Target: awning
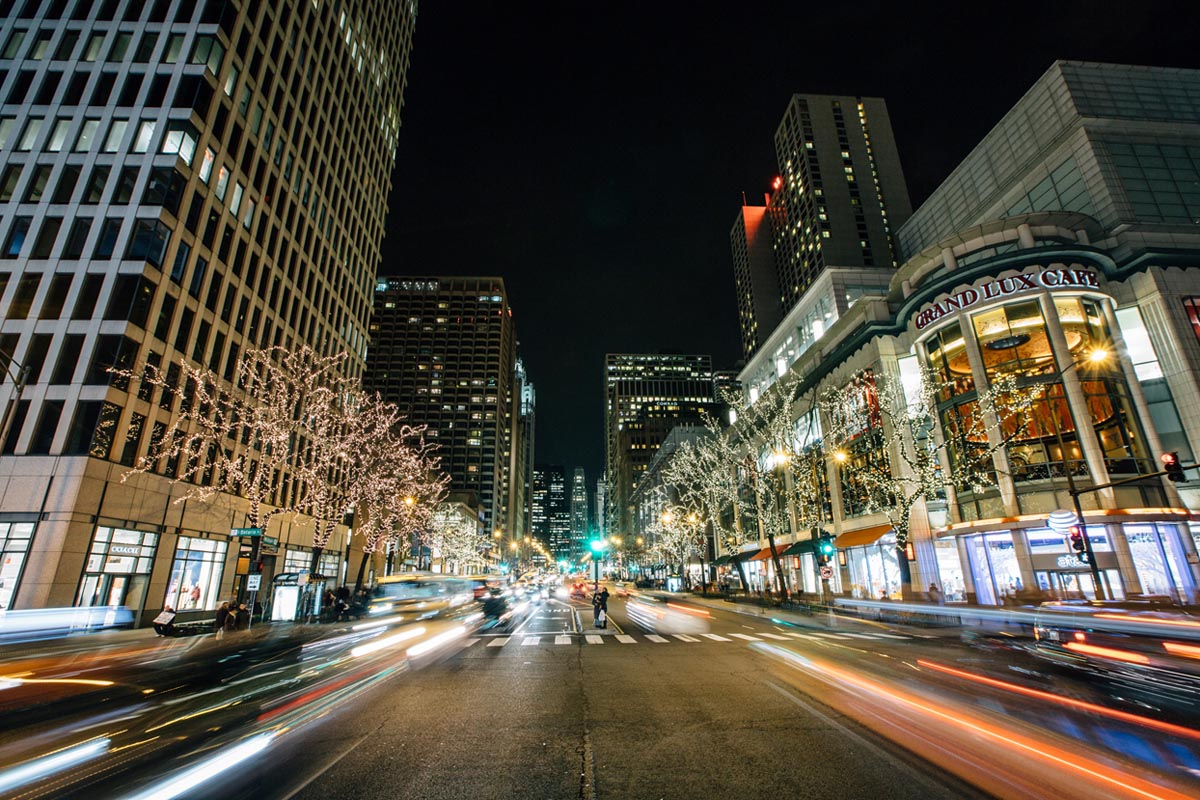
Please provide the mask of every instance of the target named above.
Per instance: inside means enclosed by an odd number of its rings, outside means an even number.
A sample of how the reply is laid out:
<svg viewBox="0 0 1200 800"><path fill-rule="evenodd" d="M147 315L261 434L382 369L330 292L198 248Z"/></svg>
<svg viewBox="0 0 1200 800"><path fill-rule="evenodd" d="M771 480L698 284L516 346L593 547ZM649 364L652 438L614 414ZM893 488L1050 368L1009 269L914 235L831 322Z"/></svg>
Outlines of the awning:
<svg viewBox="0 0 1200 800"><path fill-rule="evenodd" d="M730 562L732 557L728 555L722 555L710 563L713 567L721 566Z"/></svg>
<svg viewBox="0 0 1200 800"><path fill-rule="evenodd" d="M811 540L805 540L794 543L781 553L781 556L793 556L815 552L815 543Z"/></svg>
<svg viewBox="0 0 1200 800"><path fill-rule="evenodd" d="M762 549L748 560L753 561L758 561L765 560L771 557L772 552L770 547ZM784 549L784 545L776 545L775 550L776 554L782 555Z"/></svg>
<svg viewBox="0 0 1200 800"><path fill-rule="evenodd" d="M748 550L736 554L730 558L730 563L743 563L753 559L761 551L755 550Z"/></svg>
<svg viewBox="0 0 1200 800"><path fill-rule="evenodd" d="M893 526L889 522L867 528L844 533L835 538L835 546L839 549L845 549L851 547L873 544L879 539L893 530Z"/></svg>

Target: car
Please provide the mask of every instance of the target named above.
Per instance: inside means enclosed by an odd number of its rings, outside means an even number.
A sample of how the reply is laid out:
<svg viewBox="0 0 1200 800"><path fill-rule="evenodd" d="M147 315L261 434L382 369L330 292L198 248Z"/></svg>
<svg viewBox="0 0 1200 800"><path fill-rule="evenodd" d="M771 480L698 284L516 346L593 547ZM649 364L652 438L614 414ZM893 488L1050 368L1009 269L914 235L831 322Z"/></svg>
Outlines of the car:
<svg viewBox="0 0 1200 800"><path fill-rule="evenodd" d="M577 582L571 586L570 593L570 598L582 598L586 599L589 595L589 590L587 585L581 582Z"/></svg>
<svg viewBox="0 0 1200 800"><path fill-rule="evenodd" d="M613 594L618 597L629 597L631 592L628 584L621 581L613 583Z"/></svg>
<svg viewBox="0 0 1200 800"><path fill-rule="evenodd" d="M529 601L523 597L497 589L491 589L480 605L484 618L479 630L484 633L512 633L533 610Z"/></svg>
<svg viewBox="0 0 1200 800"><path fill-rule="evenodd" d="M426 619L465 609L474 601L474 585L469 581L460 577L429 573L413 573L381 578L371 592L367 611L371 615L399 613L408 618L410 614L413 619Z"/></svg>

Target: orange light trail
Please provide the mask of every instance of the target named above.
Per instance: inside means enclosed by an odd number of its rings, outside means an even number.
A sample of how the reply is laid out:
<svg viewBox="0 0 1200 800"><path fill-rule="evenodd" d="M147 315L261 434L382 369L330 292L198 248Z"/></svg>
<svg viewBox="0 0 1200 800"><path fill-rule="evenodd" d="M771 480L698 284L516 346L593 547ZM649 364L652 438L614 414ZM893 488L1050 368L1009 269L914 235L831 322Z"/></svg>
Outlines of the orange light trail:
<svg viewBox="0 0 1200 800"><path fill-rule="evenodd" d="M1149 664L1149 658L1141 654L1123 650L1092 645L1079 642L1068 642L1063 645L1064 648L1070 650L1090 655L1137 664Z"/></svg>
<svg viewBox="0 0 1200 800"><path fill-rule="evenodd" d="M1164 649L1173 654L1180 655L1192 658L1200 658L1200 647L1172 642L1162 642Z"/></svg>
<svg viewBox="0 0 1200 800"><path fill-rule="evenodd" d="M1038 690L960 670L918 658L917 665L978 683L1025 695L1030 697L1079 709L1107 717L1156 729L1174 735L1200 740L1200 731L1175 725L1157 720Z"/></svg>
<svg viewBox="0 0 1200 800"><path fill-rule="evenodd" d="M1168 625L1180 627L1196 628L1200 628L1200 622L1183 620L1163 619L1139 618L1132 618L1124 615L1107 613L1098 613L1093 616L1096 618L1116 620L1134 624L1149 625L1153 626L1158 625Z"/></svg>

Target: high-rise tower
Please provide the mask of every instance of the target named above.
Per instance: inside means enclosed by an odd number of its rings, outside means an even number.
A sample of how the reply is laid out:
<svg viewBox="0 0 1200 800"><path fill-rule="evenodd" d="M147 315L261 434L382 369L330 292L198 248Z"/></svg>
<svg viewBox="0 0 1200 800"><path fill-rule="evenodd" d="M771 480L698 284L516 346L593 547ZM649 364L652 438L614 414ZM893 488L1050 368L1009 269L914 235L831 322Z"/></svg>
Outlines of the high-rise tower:
<svg viewBox="0 0 1200 800"><path fill-rule="evenodd" d="M492 277L382 278L377 282L371 331L372 341L364 384L398 406L411 424L429 425L428 438L438 443L442 469L450 475L452 490L474 492L485 517L486 530L500 529L507 538L514 535L508 516L510 468L513 429L515 358L515 332L503 280Z"/></svg>
<svg viewBox="0 0 1200 800"><path fill-rule="evenodd" d="M240 499L225 495L210 503L175 504L185 487L171 485L170 463L124 484L121 477L178 410L173 395L133 388L106 370L150 364L178 377L180 359L230 377L240 354L255 347L308 345L322 353L347 352L350 375L361 375L415 17L415 4L364 0L341 5L294 0L263 2L28 2L0 22L0 243L0 307L5 314L0 350L11 411L3 458L0 540L6 543L0 607L124 604L146 619L163 606L209 608L238 585L239 549L228 530L242 519ZM281 540L267 571L307 565L313 532L301 525L268 532ZM346 559L333 545L319 570L340 577ZM302 489L285 473L277 483L280 502ZM29 367L18 403L10 377Z"/></svg>
<svg viewBox="0 0 1200 800"><path fill-rule="evenodd" d="M579 558L587 548L589 517L588 509L589 505L585 470L581 466L574 469L571 488L570 501L571 525L571 542L572 558Z"/></svg>

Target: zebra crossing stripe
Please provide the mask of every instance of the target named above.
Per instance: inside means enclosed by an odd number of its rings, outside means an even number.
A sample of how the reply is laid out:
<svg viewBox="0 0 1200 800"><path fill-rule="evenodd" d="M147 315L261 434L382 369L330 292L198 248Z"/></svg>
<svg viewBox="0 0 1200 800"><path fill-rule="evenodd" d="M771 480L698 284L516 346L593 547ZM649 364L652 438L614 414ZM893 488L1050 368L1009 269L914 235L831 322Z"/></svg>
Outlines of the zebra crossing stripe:
<svg viewBox="0 0 1200 800"><path fill-rule="evenodd" d="M622 635L618 634L616 637L617 640L623 643L637 643L636 639L632 636L626 635Z"/></svg>
<svg viewBox="0 0 1200 800"><path fill-rule="evenodd" d="M507 643L509 637L498 637L488 643L487 647L500 647Z"/></svg>
<svg viewBox="0 0 1200 800"><path fill-rule="evenodd" d="M820 641L816 636L808 634L792 633L788 633L787 635L797 639L806 640L813 640Z"/></svg>
<svg viewBox="0 0 1200 800"><path fill-rule="evenodd" d="M603 637L599 635L586 635L585 638L588 644L603 644Z"/></svg>
<svg viewBox="0 0 1200 800"><path fill-rule="evenodd" d="M727 642L732 640L721 636L717 634L709 633L705 633L700 635L711 640Z"/></svg>
<svg viewBox="0 0 1200 800"><path fill-rule="evenodd" d="M771 639L778 640L782 640L786 641L787 637L785 636L767 632L759 633L760 636Z"/></svg>
<svg viewBox="0 0 1200 800"><path fill-rule="evenodd" d="M466 649L481 640L476 637L472 637L464 642L462 645L462 649Z"/></svg>
<svg viewBox="0 0 1200 800"><path fill-rule="evenodd" d="M687 642L697 642L700 640L690 636L682 634L674 634L675 638Z"/></svg>
<svg viewBox="0 0 1200 800"><path fill-rule="evenodd" d="M555 637L555 645L567 645L571 643L571 637L566 635L559 635Z"/></svg>
<svg viewBox="0 0 1200 800"><path fill-rule="evenodd" d="M654 634L646 634L646 638L652 642L661 643L666 643L669 641L667 639L661 636Z"/></svg>
<svg viewBox="0 0 1200 800"><path fill-rule="evenodd" d="M527 646L538 645L540 637L536 636L526 636L522 642L522 646Z"/></svg>
<svg viewBox="0 0 1200 800"><path fill-rule="evenodd" d="M749 641L761 641L761 639L750 635L738 633L731 633L730 636Z"/></svg>

